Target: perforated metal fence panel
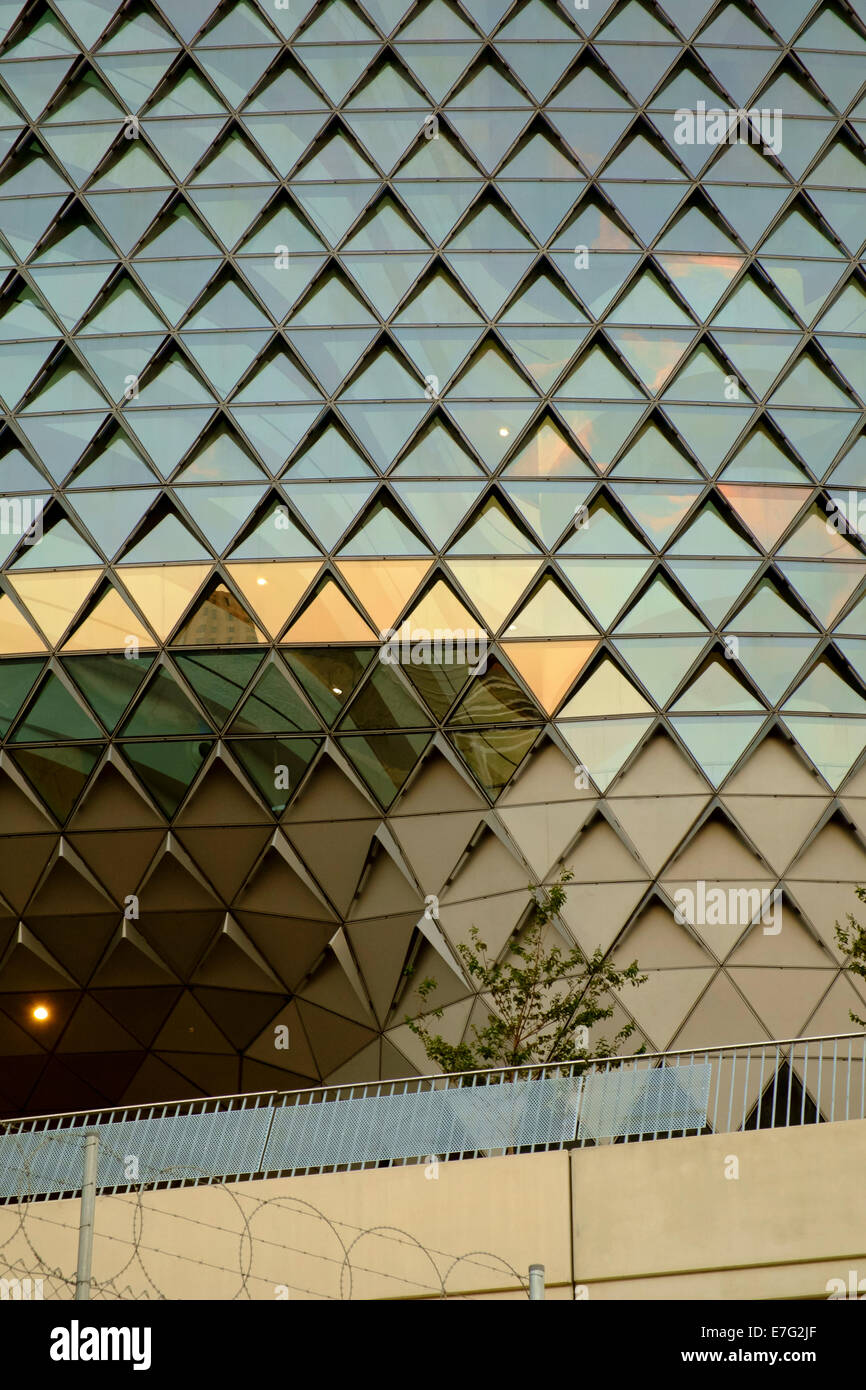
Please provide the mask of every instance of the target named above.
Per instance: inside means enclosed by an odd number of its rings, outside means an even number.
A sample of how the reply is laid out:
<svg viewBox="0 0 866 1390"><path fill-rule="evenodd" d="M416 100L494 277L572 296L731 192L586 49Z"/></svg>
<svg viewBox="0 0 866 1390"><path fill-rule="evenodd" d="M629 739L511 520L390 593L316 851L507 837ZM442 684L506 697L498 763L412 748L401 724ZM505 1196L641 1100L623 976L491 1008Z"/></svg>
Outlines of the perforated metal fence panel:
<svg viewBox="0 0 866 1390"><path fill-rule="evenodd" d="M678 1066L640 1069L614 1068L609 1071L593 1073L585 1078L578 1135L579 1140L612 1138L702 1129L706 1123L711 1070L710 1063L692 1063Z"/></svg>
<svg viewBox="0 0 866 1390"><path fill-rule="evenodd" d="M0 1197L38 1195L77 1190L81 1186L84 1138L89 1133L99 1134L97 1182L98 1188L125 1187L138 1182L149 1183L259 1172L272 1109L270 1105L254 1108L150 1117L61 1130L25 1132L0 1136Z"/></svg>
<svg viewBox="0 0 866 1390"><path fill-rule="evenodd" d="M581 1084L579 1078L556 1076L529 1080L325 1101L308 1104L290 1104L276 1110L262 1166L270 1172L449 1154L557 1144L574 1140Z"/></svg>
<svg viewBox="0 0 866 1390"><path fill-rule="evenodd" d="M866 1068L864 1034L726 1047L678 1062L644 1056L599 1065L576 1077L580 1062L552 1065L544 1074L533 1068L442 1079L406 1080L179 1103L174 1113L161 1113L169 1107L139 1107L89 1114L21 1119L0 1123L0 1203L80 1191L85 1138L89 1132L99 1135L98 1188L125 1190L161 1183L214 1182L241 1176L314 1171L346 1166L552 1147L603 1140L676 1136L709 1128L716 1133L866 1115Z"/></svg>

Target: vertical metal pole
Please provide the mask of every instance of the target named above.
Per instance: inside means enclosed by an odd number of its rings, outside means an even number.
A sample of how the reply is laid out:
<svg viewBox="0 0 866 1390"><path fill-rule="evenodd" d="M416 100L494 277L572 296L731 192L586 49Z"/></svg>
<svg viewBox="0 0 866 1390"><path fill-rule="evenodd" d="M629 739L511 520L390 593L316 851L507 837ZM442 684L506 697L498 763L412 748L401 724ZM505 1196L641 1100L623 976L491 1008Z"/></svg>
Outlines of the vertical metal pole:
<svg viewBox="0 0 866 1390"><path fill-rule="evenodd" d="M97 1174L98 1150L98 1136L90 1133L85 1139L84 1152L84 1169L81 1198L81 1207L75 1297L75 1301L88 1301L90 1297Z"/></svg>
<svg viewBox="0 0 866 1390"><path fill-rule="evenodd" d="M544 1301L545 1297L545 1266L537 1263L529 1266L529 1297L530 1301Z"/></svg>

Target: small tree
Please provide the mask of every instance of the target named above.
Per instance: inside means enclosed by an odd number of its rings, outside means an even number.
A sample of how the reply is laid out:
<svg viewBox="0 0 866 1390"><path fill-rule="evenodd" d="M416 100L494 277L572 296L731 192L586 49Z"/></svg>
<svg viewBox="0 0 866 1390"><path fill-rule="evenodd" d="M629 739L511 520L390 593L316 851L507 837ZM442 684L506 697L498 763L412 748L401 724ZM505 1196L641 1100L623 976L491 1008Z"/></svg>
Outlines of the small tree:
<svg viewBox="0 0 866 1390"><path fill-rule="evenodd" d="M846 928L835 922L835 934L838 947L845 954L851 957L846 969L851 973L866 979L866 929L857 922L853 914L848 912ZM866 1019L849 1009L849 1019L860 1027L866 1028ZM860 901L866 901L866 886L856 886L855 892Z"/></svg>
<svg viewBox="0 0 866 1390"><path fill-rule="evenodd" d="M528 886L533 902L533 916L521 939L514 938L503 961L492 960L476 926L470 929L470 944L459 944L457 948L467 973L480 992L490 996L492 1015L483 1028L472 1027L473 1038L453 1046L431 1029L427 1020L406 1017L406 1023L423 1043L427 1057L447 1072L464 1072L491 1067L555 1063L577 1059L585 1063L610 1056L634 1032L634 1023L625 1024L611 1041L601 1039L590 1049L587 1037L590 1027L613 1016L614 1005L603 1002L609 991L622 988L627 982L637 987L646 981L635 961L621 971L605 960L600 946L589 958L577 947L565 955L558 945L545 949L545 928L563 907L572 873L565 869L549 889ZM418 993L425 1004L438 987L438 981L428 977L419 984ZM443 1008L433 1009L427 1018L441 1019Z"/></svg>

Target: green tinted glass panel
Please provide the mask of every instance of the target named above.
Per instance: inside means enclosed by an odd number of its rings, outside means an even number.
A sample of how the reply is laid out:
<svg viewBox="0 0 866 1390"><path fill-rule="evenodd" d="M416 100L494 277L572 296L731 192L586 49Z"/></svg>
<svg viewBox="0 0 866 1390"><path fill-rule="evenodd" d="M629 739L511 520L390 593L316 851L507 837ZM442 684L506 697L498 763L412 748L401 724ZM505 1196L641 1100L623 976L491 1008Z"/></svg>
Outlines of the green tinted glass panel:
<svg viewBox="0 0 866 1390"><path fill-rule="evenodd" d="M375 653L374 648L310 648L290 650L285 653L289 665L317 710L328 724L332 724L349 699Z"/></svg>
<svg viewBox="0 0 866 1390"><path fill-rule="evenodd" d="M228 732L234 734L279 733L316 730L319 726L314 717L277 666L270 665L265 671L233 720Z"/></svg>
<svg viewBox="0 0 866 1390"><path fill-rule="evenodd" d="M227 745L262 794L266 803L275 814L281 814L297 791L304 774L321 746L322 740L306 738L284 739L261 738L248 740L232 739Z"/></svg>
<svg viewBox="0 0 866 1390"><path fill-rule="evenodd" d="M0 737L5 737L26 696L32 688L36 678L43 665L42 661L3 661L0 665Z"/></svg>
<svg viewBox="0 0 866 1390"><path fill-rule="evenodd" d="M181 740L177 741L142 742L120 745L125 757L147 790L167 816L173 816L195 777L210 747L208 742Z"/></svg>
<svg viewBox="0 0 866 1390"><path fill-rule="evenodd" d="M469 675L471 667L464 663L447 664L431 662L419 664L409 663L404 666L404 672L437 720L444 719L456 697L463 688Z"/></svg>
<svg viewBox="0 0 866 1390"><path fill-rule="evenodd" d="M539 712L535 705L498 661L494 659L489 664L486 671L475 678L454 714L454 722L475 724L484 723L537 720Z"/></svg>
<svg viewBox="0 0 866 1390"><path fill-rule="evenodd" d="M350 759L384 808L388 808L414 768L431 737L430 733L419 732L381 735L345 736L340 739L340 747Z"/></svg>
<svg viewBox="0 0 866 1390"><path fill-rule="evenodd" d="M94 738L100 735L100 729L68 691L56 675L52 672L41 687L11 739L12 743L37 743Z"/></svg>
<svg viewBox="0 0 866 1390"><path fill-rule="evenodd" d="M340 729L389 729L419 727L429 723L428 715L390 666L378 664L376 669L340 723Z"/></svg>
<svg viewBox="0 0 866 1390"><path fill-rule="evenodd" d="M213 653L194 655L177 655L175 659L182 673L217 726L222 726L237 703L263 658L259 653L247 652Z"/></svg>
<svg viewBox="0 0 866 1390"><path fill-rule="evenodd" d="M197 711L166 669L161 668L129 718L124 723L122 733L127 736L179 735L210 732L209 726Z"/></svg>
<svg viewBox="0 0 866 1390"><path fill-rule="evenodd" d="M508 783L534 743L541 726L531 728L488 729L483 732L455 731L449 735L452 742L477 780L492 800Z"/></svg>
<svg viewBox="0 0 866 1390"><path fill-rule="evenodd" d="M81 745L35 750L22 749L16 752L14 760L49 808L59 820L64 821L77 801L95 765L101 751L101 745L81 744Z"/></svg>
<svg viewBox="0 0 866 1390"><path fill-rule="evenodd" d="M64 658L63 665L105 727L112 731L150 669L153 661L152 657L127 657L123 655L105 653L99 655Z"/></svg>

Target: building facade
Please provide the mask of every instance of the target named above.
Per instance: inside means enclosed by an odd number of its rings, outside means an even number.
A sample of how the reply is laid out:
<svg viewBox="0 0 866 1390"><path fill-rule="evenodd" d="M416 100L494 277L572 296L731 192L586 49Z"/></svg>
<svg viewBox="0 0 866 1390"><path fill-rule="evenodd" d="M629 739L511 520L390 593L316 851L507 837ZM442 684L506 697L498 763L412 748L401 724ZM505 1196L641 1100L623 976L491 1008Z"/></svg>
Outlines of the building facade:
<svg viewBox="0 0 866 1390"><path fill-rule="evenodd" d="M644 967L649 981L617 1002L612 1028L631 1020L650 1051L844 1031L859 998L833 936L866 878L866 438L866 283L859 255L866 237L866 3L862 0L463 0L208 1L2 0L0 31L0 1106L6 1114L411 1074L429 1067L405 1020L421 1009L417 980L435 975L446 1037L455 1042L485 1016L454 955L474 923L497 953L527 918L527 886L573 871L562 937Z"/></svg>

